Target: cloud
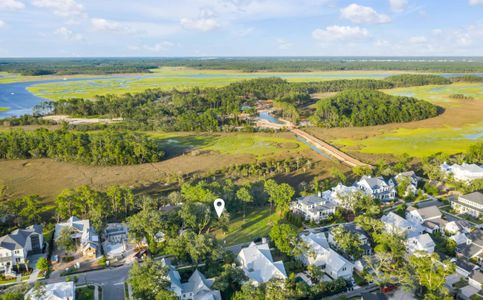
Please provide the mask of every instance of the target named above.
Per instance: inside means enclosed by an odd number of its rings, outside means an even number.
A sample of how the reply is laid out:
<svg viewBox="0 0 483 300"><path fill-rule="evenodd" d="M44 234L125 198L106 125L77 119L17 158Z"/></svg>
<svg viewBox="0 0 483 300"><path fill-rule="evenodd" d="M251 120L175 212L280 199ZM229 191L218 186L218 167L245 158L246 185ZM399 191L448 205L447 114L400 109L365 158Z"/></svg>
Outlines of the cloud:
<svg viewBox="0 0 483 300"><path fill-rule="evenodd" d="M180 22L183 27L187 29L189 29L206 32L209 31L216 29L220 27L219 23L212 12L206 10L202 10L200 13L200 17L198 18L181 18Z"/></svg>
<svg viewBox="0 0 483 300"><path fill-rule="evenodd" d="M121 23L114 21L101 18L95 18L91 19L91 24L94 29L100 31L121 32L127 32L131 30L126 26L123 26Z"/></svg>
<svg viewBox="0 0 483 300"><path fill-rule="evenodd" d="M469 4L472 5L478 5L483 4L483 0L469 0Z"/></svg>
<svg viewBox="0 0 483 300"><path fill-rule="evenodd" d="M349 26L342 26L332 25L334 26L329 26L324 29L317 29L313 31L312 36L317 40L321 42L332 42L337 41L356 40L360 40L365 38L369 36L369 32L365 29L357 26L353 27Z"/></svg>
<svg viewBox="0 0 483 300"><path fill-rule="evenodd" d="M84 39L82 35L77 33L74 33L70 30L65 27L60 27L54 31L54 34L61 36L65 39L71 41L80 41Z"/></svg>
<svg viewBox="0 0 483 300"><path fill-rule="evenodd" d="M354 23L361 24L365 23L366 24L374 24L387 23L391 21L391 19L389 16L376 12L372 7L362 6L354 3L340 10L341 17L349 20Z"/></svg>
<svg viewBox="0 0 483 300"><path fill-rule="evenodd" d="M37 7L51 9L53 13L59 16L65 17L69 17L84 16L84 9L82 5L78 3L74 0L32 0L32 4Z"/></svg>
<svg viewBox="0 0 483 300"><path fill-rule="evenodd" d="M423 44L428 42L427 38L424 36L414 36L409 38L409 42L412 44Z"/></svg>
<svg viewBox="0 0 483 300"><path fill-rule="evenodd" d="M0 0L0 10L19 10L25 8L25 4L19 1L15 0Z"/></svg>
<svg viewBox="0 0 483 300"><path fill-rule="evenodd" d="M152 45L132 46L129 47L130 50L135 51L139 51L143 50L151 52L159 53L160 52L165 52L174 47L176 45L175 44L169 41L163 41Z"/></svg>
<svg viewBox="0 0 483 300"><path fill-rule="evenodd" d="M278 38L275 40L278 46L278 49L282 50L286 50L292 47L293 44L287 40L282 38Z"/></svg>
<svg viewBox="0 0 483 300"><path fill-rule="evenodd" d="M4 21L0 20L0 28L4 27L6 24Z"/></svg>
<svg viewBox="0 0 483 300"><path fill-rule="evenodd" d="M408 1L406 0L389 0L390 5L392 10L396 12L401 12L405 10L408 4Z"/></svg>

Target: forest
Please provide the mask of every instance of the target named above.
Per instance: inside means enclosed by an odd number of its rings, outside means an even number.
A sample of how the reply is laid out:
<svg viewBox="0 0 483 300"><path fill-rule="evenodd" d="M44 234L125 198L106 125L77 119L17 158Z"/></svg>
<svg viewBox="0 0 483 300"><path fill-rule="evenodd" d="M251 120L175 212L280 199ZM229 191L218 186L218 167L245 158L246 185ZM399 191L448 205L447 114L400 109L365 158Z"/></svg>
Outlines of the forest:
<svg viewBox="0 0 483 300"><path fill-rule="evenodd" d="M0 132L0 159L21 159L44 158L51 158L63 161L72 161L94 165L127 165L156 162L162 160L164 153L155 140L149 138L141 134L130 132L102 131L91 133L81 133L73 131L61 130L51 131L45 128L41 128L34 131L14 130Z"/></svg>
<svg viewBox="0 0 483 300"><path fill-rule="evenodd" d="M233 58L218 58L214 59L196 58L61 58L51 59L47 58L25 59L0 59L0 71L16 73L33 76L55 74L59 75L88 74L97 75L101 74L130 73L148 73L152 69L160 67L185 67L199 69L238 70L249 72L263 71L286 72L331 71L381 70L386 71L398 70L403 71L450 72L466 73L477 72L483 72L483 62L482 58L460 59L453 58L446 60L442 58L368 58L334 57L308 57L304 58L282 57L269 57L251 58L235 57Z"/></svg>
<svg viewBox="0 0 483 300"><path fill-rule="evenodd" d="M257 100L274 99L275 108L280 110L282 115L295 122L299 120L298 108L310 102L312 93L338 92L350 89L366 89L371 90L392 88L403 85L443 84L446 79L437 76L427 75L415 75L409 76L400 75L391 77L393 82L382 80L340 80L313 82L292 83L279 78L262 78L237 82L221 88L195 88L183 91L176 90L166 91L157 89L147 90L138 94L113 95L97 96L94 100L82 99L70 99L53 102L45 102L36 107L35 111L39 114L43 112L51 112L55 114L68 115L83 117L100 116L111 118L123 118L123 123L119 125L126 129L181 131L230 131L240 127L251 125L242 108L255 106ZM22 123L11 119L11 123ZM404 120L408 117L402 117L398 119Z"/></svg>
<svg viewBox="0 0 483 300"><path fill-rule="evenodd" d="M316 112L311 121L322 127L349 127L378 125L390 123L407 122L433 117L438 114L438 107L426 101L416 99L411 97L393 96L377 91L363 89L358 90L350 90L344 91L335 96L320 100L317 104Z"/></svg>

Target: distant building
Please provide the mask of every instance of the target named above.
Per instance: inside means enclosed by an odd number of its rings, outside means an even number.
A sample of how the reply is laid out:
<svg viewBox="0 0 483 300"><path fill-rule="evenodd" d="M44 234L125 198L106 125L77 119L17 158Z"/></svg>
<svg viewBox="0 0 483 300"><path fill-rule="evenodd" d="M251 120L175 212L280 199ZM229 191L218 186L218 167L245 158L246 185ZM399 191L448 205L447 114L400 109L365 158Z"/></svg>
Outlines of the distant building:
<svg viewBox="0 0 483 300"><path fill-rule="evenodd" d="M38 225L34 225L23 229L18 229L7 235L0 237L0 270L10 274L11 268L18 263L25 263L25 261L31 254L37 254L42 252L43 244L44 243L43 238L42 226Z"/></svg>
<svg viewBox="0 0 483 300"><path fill-rule="evenodd" d="M381 201L391 201L395 199L396 193L394 185L388 183L381 177L363 176L359 181L355 183L355 186L367 194L372 196L377 199Z"/></svg>
<svg viewBox="0 0 483 300"><path fill-rule="evenodd" d="M301 237L308 247L308 251L304 252L300 258L305 265L314 265L324 270L327 275L334 279L336 279L340 277L348 280L352 279L354 265L349 261L332 249L330 247L326 238L325 233L321 232L322 233L310 233L307 235L301 235Z"/></svg>
<svg viewBox="0 0 483 300"><path fill-rule="evenodd" d="M456 164L448 165L445 161L439 168L446 174L451 174L455 180L470 182L474 180L483 178L483 168L475 164L468 164L464 163L461 165Z"/></svg>
<svg viewBox="0 0 483 300"><path fill-rule="evenodd" d="M42 287L43 291L42 290L41 296L37 296L34 289L29 290L25 296L25 299L36 300L75 300L75 287L74 282L70 281L71 282L63 282L48 284Z"/></svg>
<svg viewBox="0 0 483 300"><path fill-rule="evenodd" d="M335 214L336 206L333 202L316 195L311 195L309 196L301 197L291 204L291 209L296 213L302 214L305 218L305 220L319 223L321 221L326 219L332 215Z"/></svg>
<svg viewBox="0 0 483 300"><path fill-rule="evenodd" d="M421 251L425 252L430 254L434 252L435 246L436 246L434 242L431 238L429 234L425 233L411 238L408 238L406 241L407 250L409 254L416 254Z"/></svg>
<svg viewBox="0 0 483 300"><path fill-rule="evenodd" d="M253 242L247 247L242 248L237 257L237 261L241 266L242 269L251 282L255 284L265 283L273 278L286 279L287 275L282 261L274 262L270 250L268 243L263 243L258 245Z"/></svg>
<svg viewBox="0 0 483 300"><path fill-rule="evenodd" d="M483 212L483 193L478 191L466 195L460 196L456 199L451 200L451 207L459 213L467 214L479 219Z"/></svg>
<svg viewBox="0 0 483 300"><path fill-rule="evenodd" d="M99 247L99 238L94 229L90 225L90 220L81 220L73 216L63 223L56 224L55 229L55 233L54 238L56 242L60 236L61 231L65 228L69 228L73 240L80 245L83 256L96 257Z"/></svg>

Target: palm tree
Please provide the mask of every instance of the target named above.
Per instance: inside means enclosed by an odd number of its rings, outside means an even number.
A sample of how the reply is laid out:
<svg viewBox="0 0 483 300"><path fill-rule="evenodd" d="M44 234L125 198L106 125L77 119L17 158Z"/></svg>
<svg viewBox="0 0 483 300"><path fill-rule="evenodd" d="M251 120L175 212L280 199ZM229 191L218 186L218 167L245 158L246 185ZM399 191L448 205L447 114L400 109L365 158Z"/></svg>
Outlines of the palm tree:
<svg viewBox="0 0 483 300"><path fill-rule="evenodd" d="M29 265L30 261L27 259L25 259L24 262L25 267L27 272L29 272Z"/></svg>

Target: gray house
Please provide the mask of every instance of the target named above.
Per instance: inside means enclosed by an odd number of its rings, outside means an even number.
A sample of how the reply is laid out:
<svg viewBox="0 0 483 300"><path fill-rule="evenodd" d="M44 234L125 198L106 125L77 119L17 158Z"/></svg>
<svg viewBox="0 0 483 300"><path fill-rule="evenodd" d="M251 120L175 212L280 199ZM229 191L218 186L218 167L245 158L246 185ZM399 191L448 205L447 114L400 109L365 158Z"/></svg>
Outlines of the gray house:
<svg viewBox="0 0 483 300"><path fill-rule="evenodd" d="M11 272L11 268L17 264L24 264L29 255L37 254L42 252L43 244L42 226L38 225L34 225L23 229L18 229L7 235L0 237L0 270L7 273Z"/></svg>
<svg viewBox="0 0 483 300"><path fill-rule="evenodd" d="M387 182L381 177L362 176L362 177L359 181L355 183L355 186L367 194L372 196L377 199L381 201L391 201L395 199L396 193L395 186Z"/></svg>

